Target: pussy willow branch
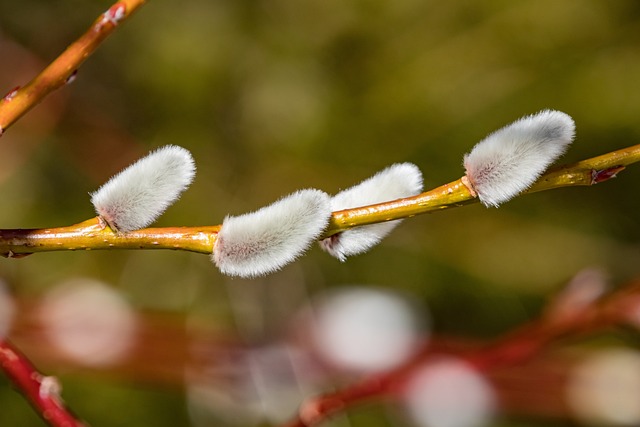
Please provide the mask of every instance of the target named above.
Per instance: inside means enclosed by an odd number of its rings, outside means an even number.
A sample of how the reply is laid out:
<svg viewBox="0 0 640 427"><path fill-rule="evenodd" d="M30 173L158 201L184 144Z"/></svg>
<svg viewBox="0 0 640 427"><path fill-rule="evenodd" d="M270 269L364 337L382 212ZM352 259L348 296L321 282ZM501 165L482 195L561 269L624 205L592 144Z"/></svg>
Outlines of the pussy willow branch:
<svg viewBox="0 0 640 427"><path fill-rule="evenodd" d="M88 30L65 50L61 55L52 62L38 75L23 87L16 88L7 94L0 102L0 135L28 111L40 102L50 93L68 82L83 62L96 50L100 43L114 31L117 27L121 23L146 2L144 0L123 0L116 3L98 18Z"/></svg>
<svg viewBox="0 0 640 427"><path fill-rule="evenodd" d="M167 249L182 250L210 254L220 226L148 228L124 234L115 233L97 217L74 225L64 227L41 229L24 229L0 230L0 254L9 257L19 257L25 254L47 251L80 250L119 249Z"/></svg>
<svg viewBox="0 0 640 427"><path fill-rule="evenodd" d="M48 377L40 374L26 357L8 341L0 339L0 366L2 370L13 384L27 399L36 410L46 423L54 427L79 427L84 425L65 405L60 396L60 385L54 377Z"/></svg>
<svg viewBox="0 0 640 427"><path fill-rule="evenodd" d="M182 250L208 254L212 251L220 226L149 228L123 234L115 233L96 217L78 224L66 227L39 229L10 229L0 230L0 254L9 257L15 257L36 252L71 250L125 249L167 249ZM338 211L333 213L324 237L355 227L399 219L465 205L479 201L459 178L452 182L416 196L373 205ZM552 169L543 175L527 192L535 192L564 187L581 186L589 186L612 178L627 165L640 161L640 144L572 164Z"/></svg>
<svg viewBox="0 0 640 427"><path fill-rule="evenodd" d="M478 201L461 179L455 181L424 193L411 197L374 205L334 212L329 225L325 233L325 237L353 227L410 217L420 214L461 206ZM538 181L526 192L530 193L564 187L581 186L589 186L606 180L614 176L628 165L640 161L640 145L636 145L568 165L552 169L540 177Z"/></svg>

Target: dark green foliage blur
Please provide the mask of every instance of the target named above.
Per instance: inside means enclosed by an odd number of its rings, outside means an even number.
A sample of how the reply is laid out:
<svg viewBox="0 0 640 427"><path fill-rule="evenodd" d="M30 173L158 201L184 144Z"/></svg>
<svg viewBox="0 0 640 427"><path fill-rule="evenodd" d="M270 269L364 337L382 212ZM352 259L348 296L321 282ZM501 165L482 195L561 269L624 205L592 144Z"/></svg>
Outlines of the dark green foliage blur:
<svg viewBox="0 0 640 427"><path fill-rule="evenodd" d="M312 186L333 193L352 185L391 163L411 161L422 169L428 189L461 177L463 154L488 133L524 115L549 107L569 113L577 123L577 139L562 162L572 162L640 143L640 3L634 0L419 1L415 0L273 0L152 0L101 46L79 71L76 80L29 114L0 139L0 228L62 227L94 216L88 195L113 174L156 146L178 144L192 151L199 169L193 186L158 220L158 225L218 225L226 215L251 211L295 190ZM194 316L214 330L249 341L266 341L282 332L305 299L324 289L357 283L398 289L429 308L434 333L489 339L535 316L549 294L584 267L602 267L616 284L640 275L640 198L638 194L640 164L621 173L617 179L589 188L564 189L520 197L495 210L476 205L408 219L376 249L341 264L316 248L278 274L251 282L223 277L204 254L140 251L44 253L19 260L0 260L0 276L17 297L39 299L58 283L72 277L90 277L105 281L124 294L136 311L168 313L185 323ZM0 48L0 93L27 82L110 6L110 2L0 0ZM47 371L62 378L67 401L94 426L176 426L190 423L181 388L89 371L64 370L45 364ZM2 379L0 389L0 426L40 426L41 422ZM261 325L247 333L236 303L244 294ZM351 426L392 425L383 416L367 416L365 407L354 414ZM299 287L305 291L287 295L288 286ZM526 425L545 425L542 417Z"/></svg>

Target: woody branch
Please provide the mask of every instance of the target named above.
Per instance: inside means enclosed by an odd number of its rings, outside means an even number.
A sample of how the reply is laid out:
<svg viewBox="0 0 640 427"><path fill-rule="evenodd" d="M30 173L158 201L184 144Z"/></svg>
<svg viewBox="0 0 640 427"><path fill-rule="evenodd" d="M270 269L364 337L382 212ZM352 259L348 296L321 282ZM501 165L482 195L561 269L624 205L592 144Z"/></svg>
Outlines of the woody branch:
<svg viewBox="0 0 640 427"><path fill-rule="evenodd" d="M106 227L96 217L72 226L40 229L10 229L0 230L0 254L9 257L39 252L71 250L132 249L164 249L183 250L206 254L211 254L220 226L147 228L127 233L117 233ZM333 212L322 237L327 237L345 230L370 224L379 223L462 206L479 201L461 179L452 182L415 196L372 205ZM529 188L528 193L550 190L558 188L593 185L610 179L629 165L640 161L640 145L635 145L568 165L551 169Z"/></svg>
<svg viewBox="0 0 640 427"><path fill-rule="evenodd" d="M69 82L81 65L116 28L120 24L145 3L145 0L122 0L112 5L107 11L100 15L87 31L67 48L62 54L53 61L39 74L32 80L22 87L15 88L5 95L0 102L0 136L21 117L39 103L49 94Z"/></svg>
<svg viewBox="0 0 640 427"><path fill-rule="evenodd" d="M60 395L61 387L56 378L42 375L22 353L7 340L0 339L0 365L7 377L13 384L25 397L45 422L54 427L79 427L85 425L67 408Z"/></svg>

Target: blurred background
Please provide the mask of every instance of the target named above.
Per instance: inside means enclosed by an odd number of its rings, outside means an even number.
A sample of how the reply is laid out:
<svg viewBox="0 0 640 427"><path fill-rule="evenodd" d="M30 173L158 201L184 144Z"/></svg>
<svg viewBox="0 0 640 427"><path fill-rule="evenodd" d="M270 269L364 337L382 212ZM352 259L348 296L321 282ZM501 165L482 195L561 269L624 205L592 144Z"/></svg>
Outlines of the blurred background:
<svg viewBox="0 0 640 427"><path fill-rule="evenodd" d="M577 123L577 140L561 162L573 162L639 143L640 3L633 0L416 1L152 0L108 39L78 72L75 82L55 93L6 132L0 141L0 228L30 228L69 225L95 216L88 195L115 173L155 147L174 143L192 151L199 171L193 186L157 221L158 226L219 224L225 215L251 211L299 188L316 187L333 194L396 162L413 162L422 169L427 190L462 176L462 155L486 134L524 115L550 107L570 114ZM461 345L488 341L538 316L548 298L580 271L597 267L615 287L640 276L639 166L632 166L616 179L590 188L563 189L520 197L494 210L475 205L408 219L371 252L340 263L314 247L305 257L272 276L253 280L231 279L220 274L206 255L165 251L111 251L43 253L17 260L0 260L0 329L46 373L60 377L66 402L93 426L275 426L289 419L304 399L401 364L421 343L446 339ZM638 425L637 403L604 415L592 408L613 408L612 403L585 403L581 385L612 377L600 387L609 396L640 398L639 336L632 330L622 330L570 342L525 369L513 369L508 381L482 377L458 361L445 359L420 375L403 398L357 406L324 425L468 427L478 425L527 426L592 424ZM0 0L0 93L26 83L91 25L110 2ZM1 426L42 426L42 422L3 376L0 380ZM423 395L450 396L459 418L437 418ZM442 393L447 383L457 392Z"/></svg>

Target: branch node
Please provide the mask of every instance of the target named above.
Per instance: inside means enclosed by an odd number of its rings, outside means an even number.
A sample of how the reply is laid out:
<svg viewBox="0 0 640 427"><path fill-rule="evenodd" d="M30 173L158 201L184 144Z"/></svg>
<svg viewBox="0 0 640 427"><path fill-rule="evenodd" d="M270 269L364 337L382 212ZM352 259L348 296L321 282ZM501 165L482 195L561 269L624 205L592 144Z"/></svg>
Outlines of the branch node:
<svg viewBox="0 0 640 427"><path fill-rule="evenodd" d="M3 102L9 102L13 100L16 96L18 93L19 88L20 90L20 86L17 86L12 89L6 94L4 96L2 99ZM1 134L1 129L0 131L0 136Z"/></svg>
<svg viewBox="0 0 640 427"><path fill-rule="evenodd" d="M616 177L618 173L625 169L625 165L619 165L608 168L600 170L592 169L591 174L592 175L591 182L591 186L598 183L603 182Z"/></svg>
<svg viewBox="0 0 640 427"><path fill-rule="evenodd" d="M324 419L329 415L338 411L345 407L344 402L339 399L324 398L320 397L321 398L312 398L303 403L299 411L299 419L304 426L312 426L318 423Z"/></svg>
<svg viewBox="0 0 640 427"><path fill-rule="evenodd" d="M33 253L16 253L11 250L8 250L10 251L4 253L0 253L0 256L2 256L6 258L13 258L17 259L25 257L30 255Z"/></svg>
<svg viewBox="0 0 640 427"><path fill-rule="evenodd" d="M116 228L111 226L103 217L104 216L98 215L97 217L98 221L98 225L100 230L104 230L105 228L109 227L113 230L116 230Z"/></svg>
<svg viewBox="0 0 640 427"><path fill-rule="evenodd" d="M62 386L57 378L53 376L43 376L40 380L39 396L44 399L48 398L52 398L60 402L60 395L62 390Z"/></svg>
<svg viewBox="0 0 640 427"><path fill-rule="evenodd" d="M101 16L94 28L98 31L102 30L107 23L111 23L113 26L117 26L121 20L125 17L126 13L126 4L122 2L118 2L112 6L105 12Z"/></svg>
<svg viewBox="0 0 640 427"><path fill-rule="evenodd" d="M17 360L18 360L18 356L13 350L6 348L1 348L0 346L0 355L2 355L3 363L4 366L7 362L4 362L5 359L10 361L13 362Z"/></svg>
<svg viewBox="0 0 640 427"><path fill-rule="evenodd" d="M465 187L469 190L470 194L475 198L477 197L477 194L471 181L467 175L464 175L461 179L461 181ZM450 193L453 191L450 189L448 189L448 193Z"/></svg>
<svg viewBox="0 0 640 427"><path fill-rule="evenodd" d="M65 80L65 85L68 85L74 82L76 79L78 72L78 70L76 69L72 71L72 72Z"/></svg>

